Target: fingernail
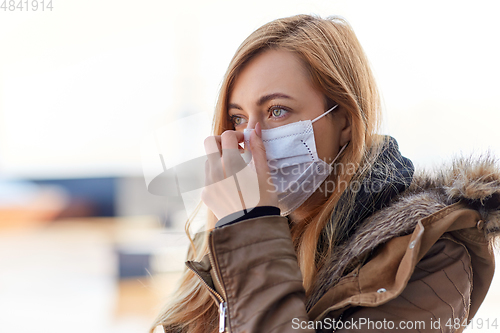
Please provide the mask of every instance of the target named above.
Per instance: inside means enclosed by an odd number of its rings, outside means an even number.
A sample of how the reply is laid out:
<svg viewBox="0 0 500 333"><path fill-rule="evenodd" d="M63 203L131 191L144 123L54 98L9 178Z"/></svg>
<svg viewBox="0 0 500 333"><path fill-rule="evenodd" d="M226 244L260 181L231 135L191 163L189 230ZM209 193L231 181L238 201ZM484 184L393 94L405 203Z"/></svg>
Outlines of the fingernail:
<svg viewBox="0 0 500 333"><path fill-rule="evenodd" d="M261 128L260 123L257 123L255 126L255 131L257 135L261 138Z"/></svg>

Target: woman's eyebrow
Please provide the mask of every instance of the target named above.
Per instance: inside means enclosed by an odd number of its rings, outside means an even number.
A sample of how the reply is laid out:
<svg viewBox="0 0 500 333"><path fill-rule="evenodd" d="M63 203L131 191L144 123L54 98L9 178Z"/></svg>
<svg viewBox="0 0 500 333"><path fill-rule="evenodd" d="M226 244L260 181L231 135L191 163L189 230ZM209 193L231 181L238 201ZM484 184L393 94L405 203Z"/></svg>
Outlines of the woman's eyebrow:
<svg viewBox="0 0 500 333"><path fill-rule="evenodd" d="M261 106L266 102L270 100L277 99L289 99L293 100L294 98L282 93L273 93L271 94L265 95L259 98L258 102L257 103L258 106ZM228 105L228 109L236 109L243 110L243 108L237 104L235 103L229 103Z"/></svg>
<svg viewBox="0 0 500 333"><path fill-rule="evenodd" d="M266 102L270 100L277 99L293 99L293 98L285 94L281 93L273 93L271 94L265 95L260 98L257 103L258 106L260 106Z"/></svg>
<svg viewBox="0 0 500 333"><path fill-rule="evenodd" d="M235 103L229 103L228 106L228 110L233 109L243 110L242 107Z"/></svg>

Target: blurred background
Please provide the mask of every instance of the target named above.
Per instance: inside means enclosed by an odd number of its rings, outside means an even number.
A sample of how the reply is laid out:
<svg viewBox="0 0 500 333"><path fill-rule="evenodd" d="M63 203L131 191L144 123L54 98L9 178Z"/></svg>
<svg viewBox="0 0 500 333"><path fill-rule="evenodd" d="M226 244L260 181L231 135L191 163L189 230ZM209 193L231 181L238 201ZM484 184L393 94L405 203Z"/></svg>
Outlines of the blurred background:
<svg viewBox="0 0 500 333"><path fill-rule="evenodd" d="M146 188L148 177L143 168L144 141L156 131L183 119L210 119L224 71L238 46L249 33L272 19L302 13L344 16L353 27L370 60L383 96L384 115L383 132L396 138L404 155L412 159L418 168L433 168L457 155L491 151L500 157L500 109L498 99L500 85L499 6L498 1L312 1L225 1L221 0L165 1L156 0L134 1L57 1L38 3L37 10L16 7L10 11L8 0L0 9L0 327L6 332L115 332L145 332L174 287L182 269L188 241L183 229L190 208L182 198L153 195ZM496 277L491 290L477 317L494 318L500 305L500 278ZM185 149L178 141L160 143L168 150ZM193 140L201 142L207 132L192 129ZM156 168L161 170L161 162L158 158Z"/></svg>

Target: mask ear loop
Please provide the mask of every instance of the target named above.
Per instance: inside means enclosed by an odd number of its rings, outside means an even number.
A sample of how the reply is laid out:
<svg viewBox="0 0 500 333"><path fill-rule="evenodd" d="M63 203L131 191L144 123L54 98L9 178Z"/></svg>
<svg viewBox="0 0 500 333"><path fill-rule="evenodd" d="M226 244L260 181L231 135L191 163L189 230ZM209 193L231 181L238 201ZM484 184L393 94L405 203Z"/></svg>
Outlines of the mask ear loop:
<svg viewBox="0 0 500 333"><path fill-rule="evenodd" d="M341 149L336 156L333 161L329 164L331 168L332 166L333 168L333 165L337 159L345 149L350 142L347 142Z"/></svg>
<svg viewBox="0 0 500 333"><path fill-rule="evenodd" d="M337 107L338 107L338 104L334 106L322 114L317 117L310 122L313 123L325 116L332 111Z"/></svg>

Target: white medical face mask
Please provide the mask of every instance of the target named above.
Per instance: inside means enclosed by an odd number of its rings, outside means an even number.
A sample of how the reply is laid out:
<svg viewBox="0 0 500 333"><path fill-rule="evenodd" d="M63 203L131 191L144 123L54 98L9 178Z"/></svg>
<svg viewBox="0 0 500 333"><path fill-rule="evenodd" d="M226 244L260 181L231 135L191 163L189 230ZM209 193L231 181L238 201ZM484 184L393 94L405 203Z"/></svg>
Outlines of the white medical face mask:
<svg viewBox="0 0 500 333"><path fill-rule="evenodd" d="M312 124L339 106L335 106L313 120L300 121L270 129L263 129L261 133L266 152L271 178L278 195L278 204L282 216L286 216L303 204L318 188L333 170L334 163L348 144L344 145L335 158L331 163L327 163L318 157ZM244 129L245 143L248 143L251 132L255 129Z"/></svg>

